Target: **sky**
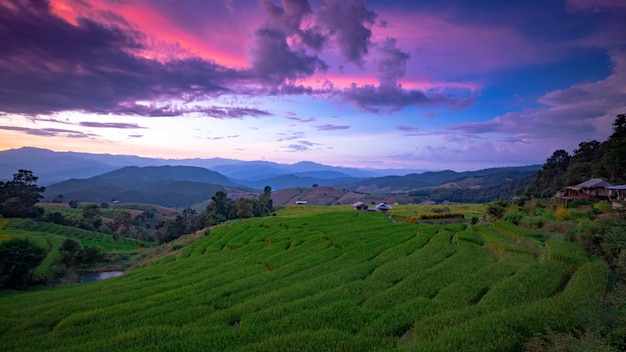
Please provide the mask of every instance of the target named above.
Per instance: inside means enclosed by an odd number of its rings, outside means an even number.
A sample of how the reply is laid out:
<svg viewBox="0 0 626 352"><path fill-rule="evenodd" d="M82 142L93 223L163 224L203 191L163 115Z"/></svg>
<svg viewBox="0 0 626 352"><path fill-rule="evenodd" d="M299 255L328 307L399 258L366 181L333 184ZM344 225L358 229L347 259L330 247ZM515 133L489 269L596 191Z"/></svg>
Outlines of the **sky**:
<svg viewBox="0 0 626 352"><path fill-rule="evenodd" d="M572 153L580 142L609 138L616 115L626 113L626 0L531 0L525 1L339 0L1 0L0 5L0 151L28 146L63 151L136 155L161 158L224 158L292 163L305 160L336 166L467 171L493 167L541 164L558 148Z"/></svg>

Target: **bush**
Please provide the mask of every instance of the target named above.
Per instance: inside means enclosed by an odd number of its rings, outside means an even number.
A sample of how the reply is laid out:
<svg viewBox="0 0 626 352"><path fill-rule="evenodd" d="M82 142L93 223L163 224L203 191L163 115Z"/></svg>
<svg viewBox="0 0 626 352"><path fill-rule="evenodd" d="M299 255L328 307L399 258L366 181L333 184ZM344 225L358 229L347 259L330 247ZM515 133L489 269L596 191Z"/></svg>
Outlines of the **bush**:
<svg viewBox="0 0 626 352"><path fill-rule="evenodd" d="M516 212L510 212L505 214L504 219L505 220L512 223L516 225L519 225L520 221L523 217L524 215L520 213Z"/></svg>
<svg viewBox="0 0 626 352"><path fill-rule="evenodd" d="M5 279L3 284L8 287L20 289L25 289L30 283L34 269L41 263L46 256L46 251L31 241L25 238L13 238L0 243L0 263L1 273Z"/></svg>
<svg viewBox="0 0 626 352"><path fill-rule="evenodd" d="M565 220L569 220L572 216L572 215L569 209L560 206L556 208L555 215L558 218L556 219Z"/></svg>
<svg viewBox="0 0 626 352"><path fill-rule="evenodd" d="M537 229L542 228L545 224L545 219L541 216L528 216L530 217L525 217L520 221L519 225L531 229Z"/></svg>
<svg viewBox="0 0 626 352"><path fill-rule="evenodd" d="M612 209L612 205L607 201L601 201L593 205L593 208L598 210L600 213L604 213L606 214L611 213Z"/></svg>

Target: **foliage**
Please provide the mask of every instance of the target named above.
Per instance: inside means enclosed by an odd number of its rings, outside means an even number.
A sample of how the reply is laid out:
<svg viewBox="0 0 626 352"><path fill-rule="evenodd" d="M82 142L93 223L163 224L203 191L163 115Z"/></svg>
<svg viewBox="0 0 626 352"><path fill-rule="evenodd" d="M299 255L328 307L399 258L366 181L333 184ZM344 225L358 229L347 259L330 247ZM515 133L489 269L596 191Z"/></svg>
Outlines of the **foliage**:
<svg viewBox="0 0 626 352"><path fill-rule="evenodd" d="M34 217L39 217L43 214L43 210L35 205L44 197L41 194L45 191L45 187L38 187L36 183L38 179L32 172L28 170L20 169L16 175L14 173L12 181L0 182L0 215L7 217L21 217L25 218Z"/></svg>
<svg viewBox="0 0 626 352"><path fill-rule="evenodd" d="M347 207L287 207L272 217L242 219L212 228L211 234L185 246L176 245L177 252L117 278L96 283L38 292L0 295L0 310L4 312L0 325L0 344L8 350L27 350L33 346L50 351L79 350L336 350L347 351L412 349L437 351L452 350L484 351L521 350L527 340L547 330L562 334L586 325L585 311L595 313L607 284L608 270L602 262L590 261L575 267L548 258L547 249L533 237L526 236L522 227L503 225L507 232L486 225L473 225L468 232L466 224L435 225L392 222L380 213L356 212ZM508 246L519 250L497 251Z"/></svg>
<svg viewBox="0 0 626 352"><path fill-rule="evenodd" d="M537 174L534 180L526 187L525 192L530 195L538 197L552 197L556 192L561 191L568 185L574 185L585 181L593 177L606 179L615 184L626 184L626 115L618 114L613 124L613 133L604 143L594 140L580 143L571 157L566 151L561 149L554 152L552 156L547 159L541 170Z"/></svg>
<svg viewBox="0 0 626 352"><path fill-rule="evenodd" d="M0 264L3 282L2 286L7 287L21 289L26 288L30 282L34 270L42 261L46 255L46 251L42 248L28 239L22 238L15 238L0 242Z"/></svg>

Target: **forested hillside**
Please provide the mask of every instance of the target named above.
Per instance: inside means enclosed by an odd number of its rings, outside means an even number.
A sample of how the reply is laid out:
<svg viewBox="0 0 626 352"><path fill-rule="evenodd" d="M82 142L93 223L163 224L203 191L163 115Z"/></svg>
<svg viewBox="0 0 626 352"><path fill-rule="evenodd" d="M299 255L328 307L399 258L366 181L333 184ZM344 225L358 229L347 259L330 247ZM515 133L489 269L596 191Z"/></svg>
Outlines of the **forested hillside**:
<svg viewBox="0 0 626 352"><path fill-rule="evenodd" d="M550 197L567 186L578 184L592 178L602 178L614 184L626 184L626 114L619 114L613 124L613 132L606 141L600 142L595 140L579 142L579 146L571 155L563 149L556 150L543 166L535 178L526 189L526 193L532 196Z"/></svg>

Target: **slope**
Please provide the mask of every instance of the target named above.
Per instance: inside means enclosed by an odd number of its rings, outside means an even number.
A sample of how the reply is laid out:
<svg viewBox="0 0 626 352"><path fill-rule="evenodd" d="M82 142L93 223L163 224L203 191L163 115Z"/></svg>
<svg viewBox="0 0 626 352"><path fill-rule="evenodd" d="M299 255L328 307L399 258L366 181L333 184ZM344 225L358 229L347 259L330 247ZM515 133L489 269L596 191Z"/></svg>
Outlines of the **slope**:
<svg viewBox="0 0 626 352"><path fill-rule="evenodd" d="M6 351L45 350L49 351L208 350L260 351L277 350L309 351L328 350L346 351L391 350L401 346L422 350L498 351L519 349L524 340L543 330L562 331L578 325L581 318L579 310L593 308L605 287L608 271L603 263L583 260L574 264L566 256L550 260L549 249L533 238L515 237L485 224L474 231L466 231L463 226L420 225L390 222L383 214L351 211L344 207L303 208L289 207L276 216L235 222L213 229L211 235L202 238L177 253L120 277L96 283L55 290L25 293L7 293L0 295L0 310L4 313L0 325L0 343ZM534 256L529 248L545 254Z"/></svg>

